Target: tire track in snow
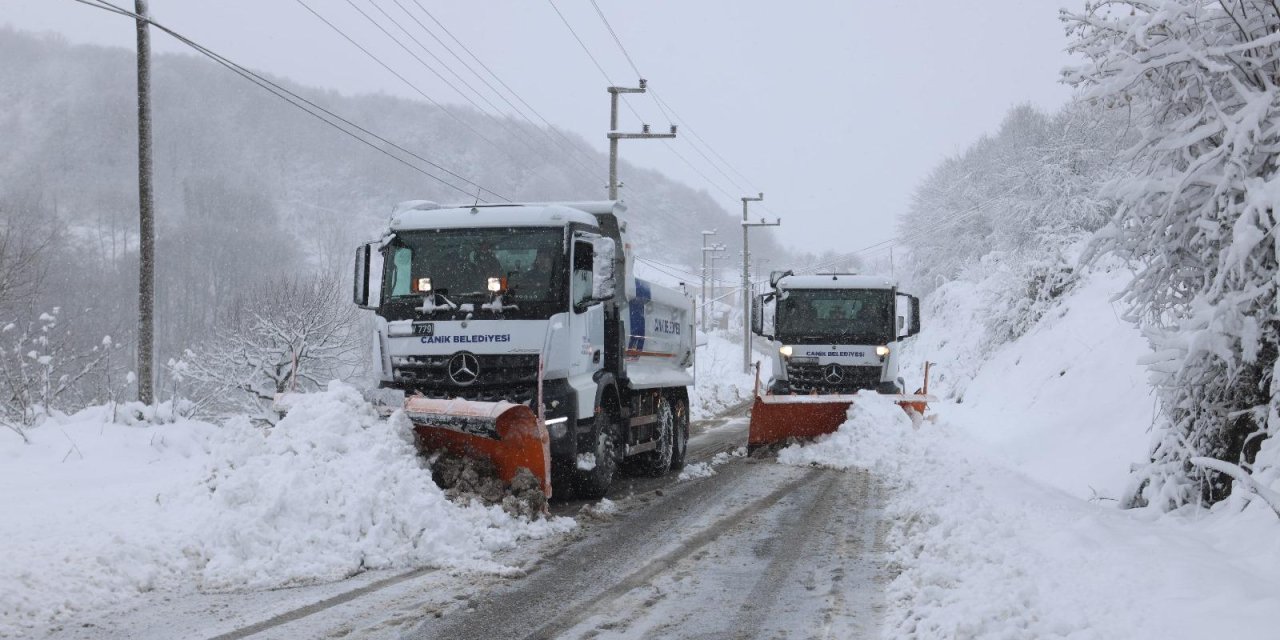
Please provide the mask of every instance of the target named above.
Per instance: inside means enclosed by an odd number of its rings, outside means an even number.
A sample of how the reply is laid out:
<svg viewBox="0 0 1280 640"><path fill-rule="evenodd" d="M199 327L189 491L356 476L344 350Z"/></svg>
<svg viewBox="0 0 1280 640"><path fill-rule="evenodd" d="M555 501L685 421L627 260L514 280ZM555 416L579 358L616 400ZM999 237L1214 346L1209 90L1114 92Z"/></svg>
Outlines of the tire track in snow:
<svg viewBox="0 0 1280 640"><path fill-rule="evenodd" d="M800 487L811 482L813 478L824 472L820 469L814 469L799 478L790 481L763 497L753 501L729 515L714 522L669 552L651 560L604 591L589 599L576 605L571 612L560 615L524 637L528 640L557 637L593 615L602 606L627 594L633 590L649 583L656 575L669 570L681 560L695 553L749 518L773 506Z"/></svg>
<svg viewBox="0 0 1280 640"><path fill-rule="evenodd" d="M843 479L840 474L827 472L825 480L814 499L808 504L801 502L794 511L799 511L799 515L777 532L774 541L780 541L782 548L771 556L765 568L756 580L749 594L745 597L736 617L737 622L730 637L746 638L757 634L776 605L779 598L785 591L782 586L796 570L803 556L815 552L816 536L821 533L826 533L825 528L832 520L836 498L836 489Z"/></svg>

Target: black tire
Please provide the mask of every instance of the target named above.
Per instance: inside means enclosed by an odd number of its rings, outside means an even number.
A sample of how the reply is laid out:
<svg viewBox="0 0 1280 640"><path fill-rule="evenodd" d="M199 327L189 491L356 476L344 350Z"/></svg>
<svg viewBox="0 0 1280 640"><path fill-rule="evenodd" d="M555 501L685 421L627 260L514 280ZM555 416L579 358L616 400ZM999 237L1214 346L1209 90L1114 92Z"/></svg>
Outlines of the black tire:
<svg viewBox="0 0 1280 640"><path fill-rule="evenodd" d="M594 466L591 470L576 469L576 497L587 499L598 499L606 496L618 469L620 455L618 445L619 441L616 414L603 407L595 416L591 437L592 450L588 452L594 454Z"/></svg>
<svg viewBox="0 0 1280 640"><path fill-rule="evenodd" d="M672 465L677 428L677 421L669 400L665 396L659 398L656 409L657 421L656 425L658 433L656 447L653 451L635 456L633 463L628 465L638 475L643 475L651 477L659 477L665 475L670 469Z"/></svg>
<svg viewBox="0 0 1280 640"><path fill-rule="evenodd" d="M690 425L690 420L687 403L678 397L675 404L676 430L676 435L672 443L672 453L670 471L679 471L684 468L686 459Z"/></svg>

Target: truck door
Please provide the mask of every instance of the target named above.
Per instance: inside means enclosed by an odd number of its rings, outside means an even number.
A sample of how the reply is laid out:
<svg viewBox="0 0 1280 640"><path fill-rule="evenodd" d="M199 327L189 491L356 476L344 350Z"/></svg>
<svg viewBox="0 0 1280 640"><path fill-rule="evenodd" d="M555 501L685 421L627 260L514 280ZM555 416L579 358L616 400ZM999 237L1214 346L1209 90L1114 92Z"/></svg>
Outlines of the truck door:
<svg viewBox="0 0 1280 640"><path fill-rule="evenodd" d="M593 373L604 366L604 303L593 298L593 271L594 259L593 234L575 234L572 253L571 294L572 311L570 315L570 338L574 345L570 360L569 373L570 377Z"/></svg>

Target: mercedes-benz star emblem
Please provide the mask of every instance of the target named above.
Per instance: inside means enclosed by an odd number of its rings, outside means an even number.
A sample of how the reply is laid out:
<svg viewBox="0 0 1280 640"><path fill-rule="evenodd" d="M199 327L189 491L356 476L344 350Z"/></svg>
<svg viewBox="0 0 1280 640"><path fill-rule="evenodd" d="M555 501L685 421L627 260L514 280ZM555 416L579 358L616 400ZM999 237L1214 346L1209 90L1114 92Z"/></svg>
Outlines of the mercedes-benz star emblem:
<svg viewBox="0 0 1280 640"><path fill-rule="evenodd" d="M473 383L477 380L479 372L479 362L477 357L473 354L465 352L461 352L452 357L449 362L447 371L450 378L453 382L461 386L469 385Z"/></svg>
<svg viewBox="0 0 1280 640"><path fill-rule="evenodd" d="M824 378L828 383L837 384L843 380L843 374L841 366L837 364L832 364L825 370Z"/></svg>

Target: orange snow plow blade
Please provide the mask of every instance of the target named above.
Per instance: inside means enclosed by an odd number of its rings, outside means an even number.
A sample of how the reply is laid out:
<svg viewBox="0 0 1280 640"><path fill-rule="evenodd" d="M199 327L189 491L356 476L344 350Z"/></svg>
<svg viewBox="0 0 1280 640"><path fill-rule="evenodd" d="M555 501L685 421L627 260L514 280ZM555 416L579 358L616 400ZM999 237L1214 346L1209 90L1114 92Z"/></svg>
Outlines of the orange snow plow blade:
<svg viewBox="0 0 1280 640"><path fill-rule="evenodd" d="M810 438L835 432L846 420L849 407L859 399L853 394L827 395L777 395L760 393L758 375L755 398L751 411L748 438L748 451L792 438ZM928 403L935 400L928 392L928 363L926 363L924 387L913 394L898 394L883 396L892 400L909 413L924 415Z"/></svg>
<svg viewBox="0 0 1280 640"><path fill-rule="evenodd" d="M526 468L539 480L544 494L551 496L549 435L545 425L539 422L532 409L525 405L505 402L482 402L457 399L443 400L412 396L406 399L404 409L424 447L428 449L442 449L459 456L489 459L494 463L503 482L510 484L520 468Z"/></svg>
<svg viewBox="0 0 1280 640"><path fill-rule="evenodd" d="M759 447L793 438L811 438L821 435L833 433L846 421L849 407L858 400L856 395L757 395L752 406L748 438L748 449L753 450ZM932 397L922 394L900 394L887 396L907 411L922 414Z"/></svg>

